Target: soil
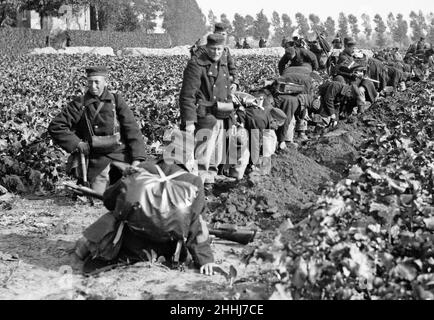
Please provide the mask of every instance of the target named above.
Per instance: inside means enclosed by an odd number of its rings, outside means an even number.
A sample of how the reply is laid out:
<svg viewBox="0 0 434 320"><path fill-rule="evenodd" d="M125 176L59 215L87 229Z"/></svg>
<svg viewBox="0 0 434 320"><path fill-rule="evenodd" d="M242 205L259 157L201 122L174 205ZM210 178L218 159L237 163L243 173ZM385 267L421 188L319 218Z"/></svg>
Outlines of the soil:
<svg viewBox="0 0 434 320"><path fill-rule="evenodd" d="M128 266L123 266L91 276L84 276L81 272L82 262L77 259L73 253L75 241L81 237L81 232L106 211L100 201L93 206L79 200L73 201L71 195L60 189L50 198L26 197L14 196L8 193L0 196L0 299L267 299L273 292L274 271L275 266L266 259L252 260L246 264L246 258L252 251L258 239L272 241L276 228L286 220L295 224L306 216L326 184L331 184L346 175L349 167L357 161L358 151L364 140L375 135L378 123L376 108L371 108L352 123L341 122L336 130L311 140L296 149L290 149L273 156L271 175L263 177L249 176L239 182L219 182L208 195L208 221L232 223L253 227L259 230L255 242L245 246L232 242L214 238L212 246L217 263L227 274L231 265L237 270L232 286L229 277L222 274L211 276L200 275L196 269L170 270L157 263L144 262Z"/></svg>

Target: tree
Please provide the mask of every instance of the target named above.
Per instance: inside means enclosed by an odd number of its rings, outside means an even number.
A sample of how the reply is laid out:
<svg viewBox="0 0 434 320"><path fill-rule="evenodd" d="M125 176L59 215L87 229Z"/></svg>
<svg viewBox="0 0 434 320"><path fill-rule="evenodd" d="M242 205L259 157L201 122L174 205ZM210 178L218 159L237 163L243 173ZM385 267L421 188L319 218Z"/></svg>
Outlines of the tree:
<svg viewBox="0 0 434 320"><path fill-rule="evenodd" d="M301 37L307 38L309 35L310 26L309 26L307 18L301 13L296 13L295 17L296 17L298 32Z"/></svg>
<svg viewBox="0 0 434 320"><path fill-rule="evenodd" d="M164 8L164 4L163 0L136 0L132 1L134 10L138 15L140 26L144 31L148 33L153 31L157 25L155 21L159 16L159 14Z"/></svg>
<svg viewBox="0 0 434 320"><path fill-rule="evenodd" d="M237 13L234 15L233 26L233 37L234 35L236 41L241 41L241 39L247 36L246 31L246 21L244 17Z"/></svg>
<svg viewBox="0 0 434 320"><path fill-rule="evenodd" d="M77 7L84 5L90 5L90 22L92 30L108 30L112 29L117 30L134 30L141 29L148 33L153 31L156 26L155 20L158 18L158 13L164 10L165 0L112 0L108 1L104 0L64 0Z"/></svg>
<svg viewBox="0 0 434 320"><path fill-rule="evenodd" d="M404 20L404 16L402 14L398 14L396 18L397 22L397 26L396 35L394 40L398 42L401 46L407 42L408 40L407 34L408 30L408 24L406 20Z"/></svg>
<svg viewBox="0 0 434 320"><path fill-rule="evenodd" d="M352 14L349 14L348 16L348 20L350 25L352 37L353 37L357 40L356 41L358 40L358 36L360 32L360 30L358 26L358 20L356 16Z"/></svg>
<svg viewBox="0 0 434 320"><path fill-rule="evenodd" d="M371 40L370 39L372 32L371 21L369 15L363 13L361 17L362 17L363 22L362 25L364 29L364 32L366 36L367 40Z"/></svg>
<svg viewBox="0 0 434 320"><path fill-rule="evenodd" d="M398 14L395 19L393 13L389 13L387 21L387 24L391 33L393 41L402 45L407 39L408 24L407 23L404 19L404 18L402 14Z"/></svg>
<svg viewBox="0 0 434 320"><path fill-rule="evenodd" d="M296 29L296 27L292 25L292 21L288 14L284 13L283 15L282 13L282 27L284 36L291 38Z"/></svg>
<svg viewBox="0 0 434 320"><path fill-rule="evenodd" d="M428 27L427 41L431 43L434 43L434 19L431 19L431 22Z"/></svg>
<svg viewBox="0 0 434 320"><path fill-rule="evenodd" d="M385 32L387 28L386 29L386 25L384 22L382 18L379 14L376 14L374 18L374 22L376 25L375 30L377 34L376 44L380 47L380 48L385 46L386 44Z"/></svg>
<svg viewBox="0 0 434 320"><path fill-rule="evenodd" d="M49 26L44 25L44 18L50 16L59 16L59 8L66 3L62 0L29 0L27 1L21 1L20 7L19 5L20 10L33 10L39 13L40 17L40 21L41 29L45 29Z"/></svg>
<svg viewBox="0 0 434 320"><path fill-rule="evenodd" d="M324 24L325 30L325 31L327 34L327 39L331 42L334 38L336 31L335 26L335 22L332 17L328 16Z"/></svg>
<svg viewBox="0 0 434 320"><path fill-rule="evenodd" d="M348 20L346 16L342 11L340 14L339 12L338 26L339 24L339 32L342 38L343 37L348 37L349 34L348 29Z"/></svg>
<svg viewBox="0 0 434 320"><path fill-rule="evenodd" d="M253 36L254 32L254 27L255 19L250 15L246 15L245 19L246 31L246 37Z"/></svg>
<svg viewBox="0 0 434 320"><path fill-rule="evenodd" d="M115 31L135 31L139 29L140 29L140 21L137 13L131 4L123 3L116 17L114 28Z"/></svg>
<svg viewBox="0 0 434 320"><path fill-rule="evenodd" d="M273 27L274 34L273 37L272 42L273 40L273 45L280 45L282 40L285 35L283 29L281 19L279 13L275 11L273 11L272 15L271 24Z"/></svg>
<svg viewBox="0 0 434 320"><path fill-rule="evenodd" d="M206 20L205 16L202 12L197 3L196 0L166 0L165 10L163 16L163 27L171 37L172 45L185 45L193 43L206 34Z"/></svg>
<svg viewBox="0 0 434 320"><path fill-rule="evenodd" d="M320 33L325 32L325 27L321 24L319 16L318 16L314 14L310 14L309 17L310 22L311 20L311 24L310 26L312 31Z"/></svg>
<svg viewBox="0 0 434 320"><path fill-rule="evenodd" d="M268 39L270 33L269 29L271 24L268 20L267 16L263 13L263 10L262 10L257 14L256 19L254 22L254 31L253 35L254 39L259 40L261 37L265 39Z"/></svg>
<svg viewBox="0 0 434 320"><path fill-rule="evenodd" d="M220 21L226 25L227 27L227 31L228 35L232 35L233 31L233 28L230 21L227 17L226 14L221 14L220 19Z"/></svg>
<svg viewBox="0 0 434 320"><path fill-rule="evenodd" d="M0 26L7 25L12 26L12 27L16 26L16 16L18 9L21 4L20 1L16 0L0 0Z"/></svg>
<svg viewBox="0 0 434 320"><path fill-rule="evenodd" d="M215 23L217 22L217 17L213 12L212 10L209 10L208 17L208 25L209 23L208 30L209 32L213 32Z"/></svg>
<svg viewBox="0 0 434 320"><path fill-rule="evenodd" d="M410 16L410 26L413 30L413 34L412 39L413 41L417 41L422 36L424 36L424 32L427 28L427 26L425 18L422 12L423 11L419 11L419 14L417 14L413 11L411 11Z"/></svg>

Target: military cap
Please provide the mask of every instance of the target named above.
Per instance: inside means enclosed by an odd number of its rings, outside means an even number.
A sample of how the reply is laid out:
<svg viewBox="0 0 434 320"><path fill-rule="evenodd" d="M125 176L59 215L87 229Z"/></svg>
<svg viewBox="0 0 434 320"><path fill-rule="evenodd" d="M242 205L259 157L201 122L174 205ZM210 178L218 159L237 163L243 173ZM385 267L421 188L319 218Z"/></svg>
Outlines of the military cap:
<svg viewBox="0 0 434 320"><path fill-rule="evenodd" d="M91 67L87 67L86 69L86 73L88 77L93 76L107 76L108 72L107 67L103 66L93 66Z"/></svg>
<svg viewBox="0 0 434 320"><path fill-rule="evenodd" d="M225 38L224 36L220 34L214 34L216 33L208 35L207 40L207 45L224 45L225 43Z"/></svg>
<svg viewBox="0 0 434 320"><path fill-rule="evenodd" d="M352 38L351 37L347 37L345 38L344 39L344 44L348 46L355 45L356 45L356 41Z"/></svg>
<svg viewBox="0 0 434 320"><path fill-rule="evenodd" d="M226 24L219 22L217 23L215 23L214 27L214 31L215 33L222 32L223 32L227 31L228 27Z"/></svg>
<svg viewBox="0 0 434 320"><path fill-rule="evenodd" d="M279 126L283 125L283 124L287 118L285 112L278 108L272 107L270 111L270 114L274 120L278 123Z"/></svg>

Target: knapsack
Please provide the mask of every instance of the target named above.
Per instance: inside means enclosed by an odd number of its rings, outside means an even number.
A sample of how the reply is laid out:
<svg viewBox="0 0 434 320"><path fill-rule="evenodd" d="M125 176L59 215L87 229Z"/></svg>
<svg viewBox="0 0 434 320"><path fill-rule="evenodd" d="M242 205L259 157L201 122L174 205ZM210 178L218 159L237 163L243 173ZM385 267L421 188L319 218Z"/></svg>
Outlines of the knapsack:
<svg viewBox="0 0 434 320"><path fill-rule="evenodd" d="M189 182L174 179L189 172L183 171L178 171L168 176L166 176L160 167L156 164L157 174L152 173L142 168L135 168L122 179L121 185L122 194L118 196L115 210L132 230L138 232L148 239L155 242L163 243L175 240L180 241L185 240L188 236L191 217L191 207L198 192L198 187Z"/></svg>
<svg viewBox="0 0 434 320"><path fill-rule="evenodd" d="M284 94L297 95L306 91L306 89L304 85L296 83L290 81L284 77L278 77L275 81L274 85L276 93L279 94Z"/></svg>

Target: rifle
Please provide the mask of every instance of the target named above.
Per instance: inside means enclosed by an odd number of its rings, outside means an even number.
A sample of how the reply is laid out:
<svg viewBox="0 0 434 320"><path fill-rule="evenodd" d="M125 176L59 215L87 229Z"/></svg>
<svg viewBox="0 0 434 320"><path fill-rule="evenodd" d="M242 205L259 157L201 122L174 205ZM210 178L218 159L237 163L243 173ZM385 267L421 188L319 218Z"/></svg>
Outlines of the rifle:
<svg viewBox="0 0 434 320"><path fill-rule="evenodd" d="M215 224L208 224L209 234L213 235L224 240L227 240L239 243L245 245L253 241L256 234L257 230L253 229L239 227L235 225L231 224L213 223ZM84 186L80 186L72 183L64 182L65 188L77 194L103 200L103 195L89 188Z"/></svg>
<svg viewBox="0 0 434 320"><path fill-rule="evenodd" d="M364 80L372 81L372 82L380 84L378 83L381 83L377 80L372 79L368 77L359 77L359 79Z"/></svg>

